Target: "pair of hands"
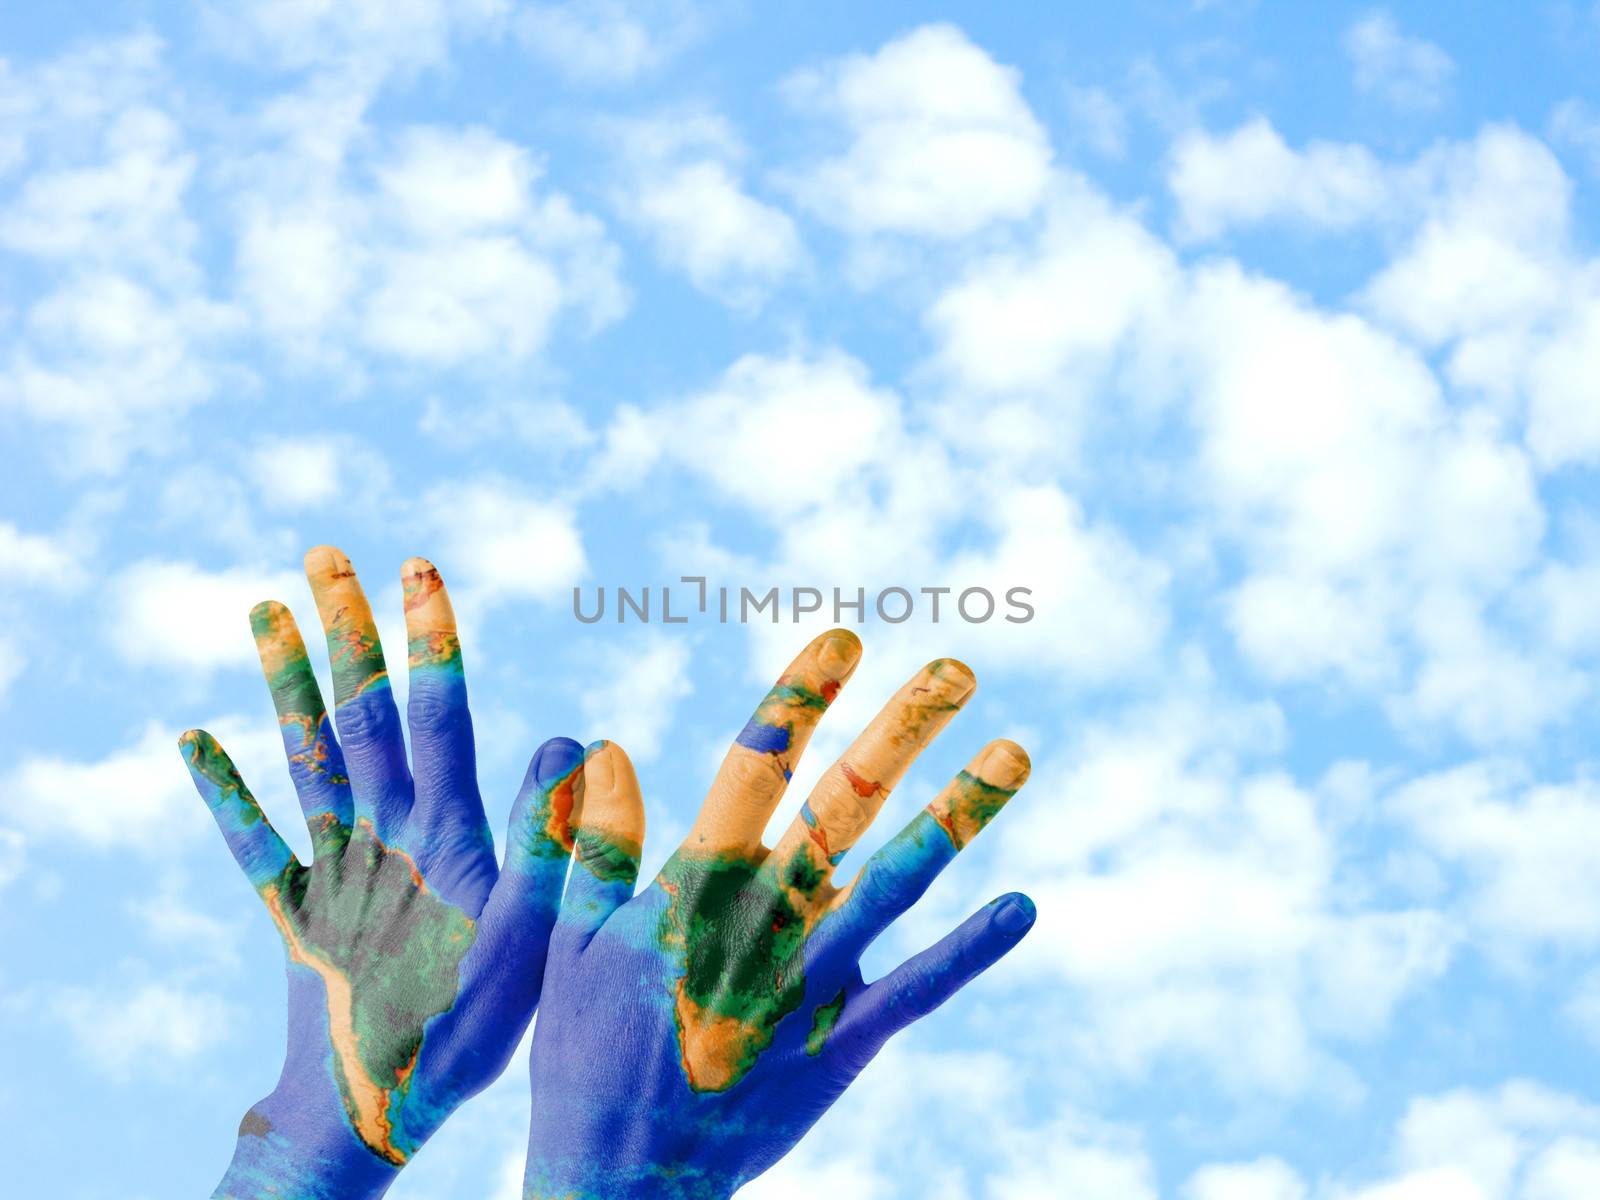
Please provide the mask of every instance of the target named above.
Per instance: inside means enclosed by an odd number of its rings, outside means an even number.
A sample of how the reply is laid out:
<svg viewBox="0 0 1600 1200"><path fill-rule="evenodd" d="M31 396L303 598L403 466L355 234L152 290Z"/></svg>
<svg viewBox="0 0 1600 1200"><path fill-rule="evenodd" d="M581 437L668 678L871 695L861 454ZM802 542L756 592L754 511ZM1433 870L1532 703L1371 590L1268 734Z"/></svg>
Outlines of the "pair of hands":
<svg viewBox="0 0 1600 1200"><path fill-rule="evenodd" d="M533 1100L525 1197L724 1197L778 1161L896 1031L932 1010L1017 943L1033 922L1033 904L1014 892L988 904L936 945L869 985L858 967L862 953L1026 781L1029 759L1013 742L994 741L843 887L833 873L914 759L974 691L973 674L954 660L933 661L902 688L822 778L774 849L760 839L808 739L862 652L854 634L836 629L812 641L787 669L730 748L690 834L652 882L635 895L645 814L633 768L618 745L553 739L537 750L512 810L503 865L497 866L477 784L473 738L454 616L437 570L415 557L403 567L410 681L410 763L372 614L347 557L320 546L304 562L332 657L335 713L330 721L293 617L280 603L259 604L250 617L314 852L305 866L277 835L220 746L199 729L179 740L197 787L285 941L289 980L288 1054L277 1087L247 1112L218 1198L324 1200L378 1195L455 1107L499 1076L540 1003L531 1061Z"/></svg>

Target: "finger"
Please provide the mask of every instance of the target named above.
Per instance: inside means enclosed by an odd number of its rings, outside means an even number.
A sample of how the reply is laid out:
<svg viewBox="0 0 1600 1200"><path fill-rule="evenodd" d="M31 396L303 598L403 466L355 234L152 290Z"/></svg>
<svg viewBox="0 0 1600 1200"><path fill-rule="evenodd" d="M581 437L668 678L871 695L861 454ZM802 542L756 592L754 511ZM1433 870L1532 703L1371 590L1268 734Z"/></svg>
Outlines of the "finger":
<svg viewBox="0 0 1600 1200"><path fill-rule="evenodd" d="M271 905L279 893L290 889L302 866L274 829L247 788L230 758L208 732L197 729L183 733L178 743L199 794L212 813L231 852L251 884Z"/></svg>
<svg viewBox="0 0 1600 1200"><path fill-rule="evenodd" d="M933 801L871 857L852 881L831 902L844 932L850 938L857 954L924 894L930 884L963 847L985 827L1024 784L1031 770L1027 752L1014 742L1000 738L987 744Z"/></svg>
<svg viewBox="0 0 1600 1200"><path fill-rule="evenodd" d="M572 848L573 815L582 792L584 748L571 738L553 738L542 745L534 754L511 812L503 866L478 919L478 934L462 967L467 976L493 975L512 981L506 986L521 987L540 979L549 932L555 920Z"/></svg>
<svg viewBox="0 0 1600 1200"><path fill-rule="evenodd" d="M751 853L760 846L761 836L799 758L823 714L860 659L862 644L853 632L836 628L814 639L787 668L730 747L684 845L700 853Z"/></svg>
<svg viewBox="0 0 1600 1200"><path fill-rule="evenodd" d="M632 897L638 873L645 822L645 814L636 776L629 758L617 744L598 740L585 751L582 792L576 817L575 858L560 909L559 922L592 935L614 911Z"/></svg>
<svg viewBox="0 0 1600 1200"><path fill-rule="evenodd" d="M317 854L336 852L347 840L354 820L350 788L344 762L299 630L289 609L275 600L256 605L249 617L262 668L271 693L292 778Z"/></svg>
<svg viewBox="0 0 1600 1200"><path fill-rule="evenodd" d="M484 842L490 841L477 781L474 741L455 618L449 597L437 569L425 559L413 556L402 567L409 675L408 719L414 780L413 821L419 824L429 845L452 841L463 831L482 832Z"/></svg>
<svg viewBox="0 0 1600 1200"><path fill-rule="evenodd" d="M935 945L915 955L886 976L861 990L847 1001L834 1021L832 1035L823 1049L841 1061L849 1075L859 1071L894 1033L933 1011L1018 944L1037 918L1032 900L1020 893L1008 893L990 902Z"/></svg>
<svg viewBox="0 0 1600 1200"><path fill-rule="evenodd" d="M388 843L397 835L411 804L411 781L398 714L371 610L348 557L332 546L318 546L307 553L304 565L328 641L335 698L335 722L353 790L356 819L370 820L380 841Z"/></svg>
<svg viewBox="0 0 1600 1200"><path fill-rule="evenodd" d="M940 659L928 664L900 689L838 760L824 773L776 848L774 861L789 862L794 854L808 849L822 880L830 877L832 869L872 822L887 797L923 748L939 733L977 687L970 669L955 659Z"/></svg>

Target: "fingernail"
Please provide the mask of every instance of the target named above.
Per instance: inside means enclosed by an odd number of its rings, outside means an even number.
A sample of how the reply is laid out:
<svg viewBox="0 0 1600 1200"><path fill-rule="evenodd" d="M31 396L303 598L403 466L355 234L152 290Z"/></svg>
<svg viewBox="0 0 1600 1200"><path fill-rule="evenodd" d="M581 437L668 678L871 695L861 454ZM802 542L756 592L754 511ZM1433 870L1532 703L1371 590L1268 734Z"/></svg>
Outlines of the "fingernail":
<svg viewBox="0 0 1600 1200"><path fill-rule="evenodd" d="M1031 765L1026 752L1014 742L1002 739L995 742L986 750L976 773L985 783L1002 790L1015 791L1028 777Z"/></svg>
<svg viewBox="0 0 1600 1200"><path fill-rule="evenodd" d="M537 750L532 767L535 781L541 788L548 788L569 774L582 758L584 749L574 740L566 738L554 738L545 743Z"/></svg>
<svg viewBox="0 0 1600 1200"><path fill-rule="evenodd" d="M861 655L861 644L856 635L846 630L837 630L828 635L819 651L818 665L827 678L840 680L854 667Z"/></svg>
<svg viewBox="0 0 1600 1200"><path fill-rule="evenodd" d="M616 771L614 761L614 751L609 742L602 740L591 745L586 753L584 771L586 789L592 792L609 792L614 788Z"/></svg>
<svg viewBox="0 0 1600 1200"><path fill-rule="evenodd" d="M953 703L964 701L976 688L976 679L974 673L964 663L954 659L939 659L929 664L927 670L935 677L943 694Z"/></svg>
<svg viewBox="0 0 1600 1200"><path fill-rule="evenodd" d="M1033 925L1037 915L1035 906L1029 897L1019 893L1006 899L1001 905L994 918L994 923L1001 931L1011 934L1021 934Z"/></svg>

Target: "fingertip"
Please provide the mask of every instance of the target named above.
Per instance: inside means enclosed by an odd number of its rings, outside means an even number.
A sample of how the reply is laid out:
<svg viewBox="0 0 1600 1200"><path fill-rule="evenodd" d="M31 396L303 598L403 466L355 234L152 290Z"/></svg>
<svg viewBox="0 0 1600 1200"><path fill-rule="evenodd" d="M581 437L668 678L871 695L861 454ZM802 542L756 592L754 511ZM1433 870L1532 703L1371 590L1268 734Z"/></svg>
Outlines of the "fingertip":
<svg viewBox="0 0 1600 1200"><path fill-rule="evenodd" d="M1014 939L1020 939L1035 924L1037 917L1036 906L1030 897L1021 892L1013 892L1000 896L991 902L993 925Z"/></svg>
<svg viewBox="0 0 1600 1200"><path fill-rule="evenodd" d="M256 604L250 611L250 618L253 628L262 625L269 625L285 611L287 607L277 600L267 599Z"/></svg>
<svg viewBox="0 0 1600 1200"><path fill-rule="evenodd" d="M977 684L976 675L968 665L955 658L941 658L929 662L923 670L940 683L952 702L963 702L975 691Z"/></svg>
<svg viewBox="0 0 1600 1200"><path fill-rule="evenodd" d="M1014 792L1025 783L1031 772L1031 760L1025 749L1016 742L1002 738L990 742L979 755L978 768L974 773L986 783L994 787Z"/></svg>
<svg viewBox="0 0 1600 1200"><path fill-rule="evenodd" d="M323 544L314 547L306 552L303 561L304 571L311 580L330 580L353 574L353 569L350 559L342 550L331 545Z"/></svg>
<svg viewBox="0 0 1600 1200"><path fill-rule="evenodd" d="M202 738L209 740L210 736L203 729L194 728L186 731L178 737L178 747L186 759L192 758L194 749L203 746Z"/></svg>
<svg viewBox="0 0 1600 1200"><path fill-rule="evenodd" d="M582 763L584 756L584 747L573 739L559 736L548 740L537 749L530 763L529 774L539 787L547 789L567 776Z"/></svg>
<svg viewBox="0 0 1600 1200"><path fill-rule="evenodd" d="M437 569L429 560L420 556L412 556L403 563L401 569L402 579L436 573Z"/></svg>
<svg viewBox="0 0 1600 1200"><path fill-rule="evenodd" d="M820 636L816 661L826 677L837 682L843 682L858 664L863 650L861 641L853 631L841 627L829 631Z"/></svg>

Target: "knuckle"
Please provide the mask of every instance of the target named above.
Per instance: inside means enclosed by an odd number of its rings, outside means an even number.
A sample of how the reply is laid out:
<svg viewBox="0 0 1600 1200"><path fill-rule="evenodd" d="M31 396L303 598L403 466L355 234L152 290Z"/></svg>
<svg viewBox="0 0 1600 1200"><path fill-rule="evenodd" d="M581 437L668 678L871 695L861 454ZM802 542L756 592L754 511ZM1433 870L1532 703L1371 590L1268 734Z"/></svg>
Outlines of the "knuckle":
<svg viewBox="0 0 1600 1200"><path fill-rule="evenodd" d="M774 755L758 752L743 752L730 757L726 763L724 777L727 790L765 800L778 795L787 784L783 768Z"/></svg>

